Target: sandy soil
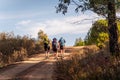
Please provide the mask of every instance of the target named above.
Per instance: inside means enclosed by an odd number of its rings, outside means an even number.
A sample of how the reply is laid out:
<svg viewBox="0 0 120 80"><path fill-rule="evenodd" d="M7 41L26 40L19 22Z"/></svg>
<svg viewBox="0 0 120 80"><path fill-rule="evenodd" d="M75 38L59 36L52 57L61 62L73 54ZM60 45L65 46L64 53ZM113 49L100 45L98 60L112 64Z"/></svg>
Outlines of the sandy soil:
<svg viewBox="0 0 120 80"><path fill-rule="evenodd" d="M54 58L53 53L50 54L50 58L49 59L45 59L44 53L42 54L38 54L33 57L30 58L26 61L18 62L13 65L10 65L9 67L2 69L0 69L0 80L9 80L7 79L12 80L53 80L52 77L53 75L54 77L53 73L55 66L56 65L54 65L57 60L55 59ZM68 57L69 57L70 53L72 48L71 47L66 50L68 53L65 53L65 57L64 59Z"/></svg>

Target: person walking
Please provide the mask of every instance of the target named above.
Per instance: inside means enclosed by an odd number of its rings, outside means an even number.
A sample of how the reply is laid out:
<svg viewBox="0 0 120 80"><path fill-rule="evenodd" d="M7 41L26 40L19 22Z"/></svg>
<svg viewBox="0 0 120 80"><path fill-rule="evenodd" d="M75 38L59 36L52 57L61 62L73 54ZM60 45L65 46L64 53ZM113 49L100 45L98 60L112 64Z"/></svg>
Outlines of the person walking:
<svg viewBox="0 0 120 80"><path fill-rule="evenodd" d="M52 50L56 53L54 55L56 60L57 58L58 60L58 43L56 38L53 38L52 45Z"/></svg>
<svg viewBox="0 0 120 80"><path fill-rule="evenodd" d="M50 40L47 38L45 38L44 41L44 46L45 54L45 58L48 59L49 58L50 48Z"/></svg>
<svg viewBox="0 0 120 80"><path fill-rule="evenodd" d="M65 48L65 44L66 42L64 38L62 36L59 40L60 50L60 55L63 59L64 58Z"/></svg>

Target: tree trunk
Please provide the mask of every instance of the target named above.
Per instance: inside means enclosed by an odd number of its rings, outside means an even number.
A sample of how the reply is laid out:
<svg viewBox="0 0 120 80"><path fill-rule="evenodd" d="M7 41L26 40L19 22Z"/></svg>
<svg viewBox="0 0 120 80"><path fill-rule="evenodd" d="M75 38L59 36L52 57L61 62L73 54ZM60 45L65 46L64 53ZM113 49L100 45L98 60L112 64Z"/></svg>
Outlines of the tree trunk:
<svg viewBox="0 0 120 80"><path fill-rule="evenodd" d="M115 0L108 0L108 19L109 33L109 48L110 52L114 55L118 55L119 53L118 40L118 30L116 20L116 15L115 4Z"/></svg>

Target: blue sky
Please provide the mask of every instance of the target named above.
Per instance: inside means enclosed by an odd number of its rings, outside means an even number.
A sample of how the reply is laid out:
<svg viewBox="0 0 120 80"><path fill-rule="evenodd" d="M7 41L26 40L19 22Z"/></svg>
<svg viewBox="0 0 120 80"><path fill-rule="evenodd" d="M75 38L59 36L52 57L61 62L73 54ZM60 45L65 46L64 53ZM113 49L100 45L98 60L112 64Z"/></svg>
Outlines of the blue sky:
<svg viewBox="0 0 120 80"><path fill-rule="evenodd" d="M49 37L51 39L55 37L59 39L61 36L65 38L67 43L65 44L69 46L70 46L74 45L75 39L81 37L83 40L86 35L87 32L91 26L92 22L92 20L88 20L84 21L81 20L88 19L93 19L94 17L98 17L97 15L89 11L85 12L84 14L80 13L75 13L74 11L74 7L72 4L70 7L67 14L65 15L59 13L58 15L56 12L55 6L57 5L58 1L59 0L0 0L0 32L14 32L15 35L19 35L23 36L24 35L29 35L34 38L37 38L37 34L40 29L42 29ZM77 21L80 21L80 24L72 24Z"/></svg>

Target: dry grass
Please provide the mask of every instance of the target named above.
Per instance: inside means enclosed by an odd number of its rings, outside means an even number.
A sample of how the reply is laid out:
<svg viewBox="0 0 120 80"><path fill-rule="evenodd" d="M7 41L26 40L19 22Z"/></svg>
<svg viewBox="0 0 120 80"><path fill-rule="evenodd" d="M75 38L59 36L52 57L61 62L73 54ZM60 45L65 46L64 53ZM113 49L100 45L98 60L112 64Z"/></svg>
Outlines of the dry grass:
<svg viewBox="0 0 120 80"><path fill-rule="evenodd" d="M59 61L56 63L57 67L58 68L54 71L59 75L57 75L56 80L120 80L120 57L109 56L111 55L106 51L105 50L101 51L98 52L98 51L97 47L93 46L88 46L86 47L85 47L80 50L73 50L74 52L72 56L71 56L69 60L63 60Z"/></svg>
<svg viewBox="0 0 120 80"><path fill-rule="evenodd" d="M14 36L14 34L12 33L0 33L0 67L2 67L15 62L18 61L24 60L24 59L33 54L38 53L40 49L40 44L38 47L38 44L36 44L35 40L32 39L27 36L24 36L22 37L18 35L19 36Z"/></svg>

